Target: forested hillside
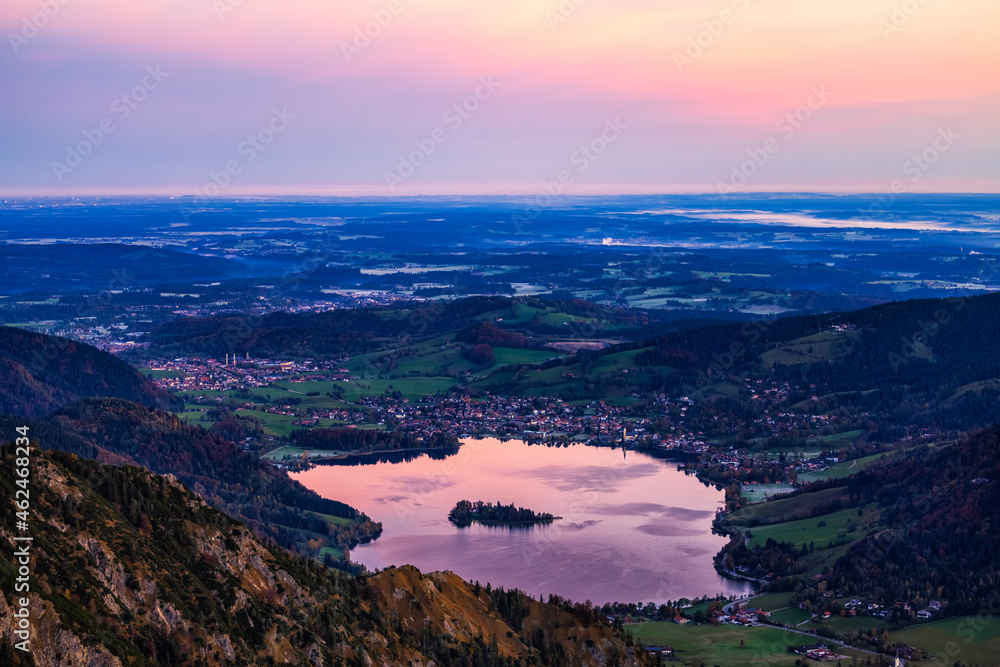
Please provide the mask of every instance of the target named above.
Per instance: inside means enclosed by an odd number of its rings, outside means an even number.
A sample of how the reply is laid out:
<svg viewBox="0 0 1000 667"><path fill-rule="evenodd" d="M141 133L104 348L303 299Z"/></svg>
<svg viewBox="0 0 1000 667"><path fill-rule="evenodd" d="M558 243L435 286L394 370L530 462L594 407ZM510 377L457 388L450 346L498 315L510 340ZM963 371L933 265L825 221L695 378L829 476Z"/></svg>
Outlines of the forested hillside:
<svg viewBox="0 0 1000 667"><path fill-rule="evenodd" d="M323 498L253 454L245 451L228 441L199 427L185 425L175 416L117 399L87 399L63 408L53 415L50 422L68 433L135 464L159 474L172 474L216 508L247 524L259 535L273 539L280 545L306 555L316 555L322 545L343 550L380 535L381 525L373 522L364 514L340 502ZM60 442L42 442L43 446L59 447ZM346 518L346 523L329 517Z"/></svg>
<svg viewBox="0 0 1000 667"><path fill-rule="evenodd" d="M320 356L375 349L381 344L402 336L429 336L463 327L471 318L506 306L509 300L499 297L475 297L457 301L384 309L368 308L336 310L319 313L273 313L259 317L239 315L204 318L183 318L162 325L152 332L152 352L167 355L192 354L219 357L231 352L241 356L248 352L255 357Z"/></svg>
<svg viewBox="0 0 1000 667"><path fill-rule="evenodd" d="M182 405L179 401L156 386L128 364L113 356L88 345L11 327L0 327L0 413L28 417L40 417L82 397L105 396L125 399L151 407L174 409Z"/></svg>
<svg viewBox="0 0 1000 667"><path fill-rule="evenodd" d="M657 318L668 316L645 311L603 307L582 300L558 301L537 298L515 299L504 297L471 297L458 300L410 303L394 306L334 310L318 313L273 313L262 316L221 316L206 318L184 318L166 323L153 330L150 353L164 356L195 355L221 357L228 353L258 357L312 357L369 351L411 340L459 333L458 340L519 348L538 347L542 343L531 336L598 336L612 331L617 335L642 332ZM560 321L554 323L541 318L520 316L519 306L531 313L550 309L578 319L581 325L571 330ZM491 320L499 320L503 326L495 326ZM489 325L481 325L479 320L490 320Z"/></svg>
<svg viewBox="0 0 1000 667"><path fill-rule="evenodd" d="M1000 377L1000 293L975 297L897 302L853 312L675 332L634 346L644 348L655 345L654 351L636 356L638 366L666 362L677 370L670 383L706 391L715 383L768 369L771 380L800 387L800 399L814 395L830 397L812 408L823 412L841 407L870 415L878 440L897 439L929 426L958 430L1000 422L1000 388L987 382ZM834 325L845 329L838 339L808 341L809 337L830 330Z"/></svg>
<svg viewBox="0 0 1000 667"><path fill-rule="evenodd" d="M265 545L240 524L209 507L178 483L133 467L107 467L61 452L35 453L32 467L32 588L29 597L33 631L29 654L13 649L15 565L0 558L0 665L43 667L97 665L173 666L277 664L307 665L434 664L445 666L510 666L526 664L605 666L646 664L646 656L590 609L566 604L543 604L519 593L470 584L449 573L424 575L411 568L389 569L374 577L354 578ZM0 491L9 498L14 494L14 447L0 447ZM0 538L11 541L15 507L7 502L0 509Z"/></svg>
<svg viewBox="0 0 1000 667"><path fill-rule="evenodd" d="M876 503L881 509L882 531L855 544L836 564L830 578L851 590L867 590L880 599L908 601L918 610L931 600L946 600L948 614L974 614L987 609L993 614L1000 605L997 594L1000 583L1000 467L1000 427L993 427L960 443L942 448L930 448L865 470L849 479L848 492L860 503Z"/></svg>
<svg viewBox="0 0 1000 667"><path fill-rule="evenodd" d="M934 615L996 614L1000 604L995 595L1000 581L1000 533L995 528L1000 520L1000 426L994 426L954 444L914 447L885 458L848 477L812 483L783 498L745 507L717 520L717 527L731 534L733 538L716 557L718 568L768 579L770 591L790 593L791 604L803 604L814 614L839 613L848 599L857 598L886 608L886 622L904 626L917 620L915 614L935 601ZM838 591L834 597L824 593Z"/></svg>
<svg viewBox="0 0 1000 667"><path fill-rule="evenodd" d="M378 535L382 527L346 504L323 498L231 442L199 427L187 425L157 407L177 407L179 401L153 384L125 362L91 346L11 328L1 328L0 333L0 423L14 428L28 417L43 448L67 451L113 464L132 463L161 474L173 474L215 507L244 522L260 535L302 554L316 555L326 550L335 555Z"/></svg>

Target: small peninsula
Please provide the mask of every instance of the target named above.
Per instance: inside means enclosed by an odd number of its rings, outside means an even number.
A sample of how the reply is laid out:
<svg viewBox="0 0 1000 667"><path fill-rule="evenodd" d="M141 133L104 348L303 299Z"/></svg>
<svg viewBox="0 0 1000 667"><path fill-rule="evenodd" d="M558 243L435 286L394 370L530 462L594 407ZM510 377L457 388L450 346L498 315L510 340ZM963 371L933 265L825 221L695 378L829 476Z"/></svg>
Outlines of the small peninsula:
<svg viewBox="0 0 1000 667"><path fill-rule="evenodd" d="M465 527L477 522L488 525L521 526L542 523L548 523L561 518L548 513L537 513L529 509L517 507L513 504L503 505L499 501L495 504L481 501L472 502L467 500L460 500L448 515L450 521L460 527Z"/></svg>

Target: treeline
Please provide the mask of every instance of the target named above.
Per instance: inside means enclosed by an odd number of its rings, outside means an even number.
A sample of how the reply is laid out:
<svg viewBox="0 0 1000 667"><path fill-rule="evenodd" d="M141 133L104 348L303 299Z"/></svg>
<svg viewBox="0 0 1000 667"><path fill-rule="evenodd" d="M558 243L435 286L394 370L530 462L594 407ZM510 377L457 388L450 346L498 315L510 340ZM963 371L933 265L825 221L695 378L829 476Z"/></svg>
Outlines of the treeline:
<svg viewBox="0 0 1000 667"><path fill-rule="evenodd" d="M292 431L289 441L295 446L305 449L351 451L366 452L392 450L423 449L437 449L456 448L461 444L456 437L438 432L427 434L419 434L402 430L384 431L372 429L331 428L321 429L313 429Z"/></svg>
<svg viewBox="0 0 1000 667"><path fill-rule="evenodd" d="M537 513L529 509L517 507L513 504L504 505L499 502L495 505L491 502L460 500L448 515L449 520L459 526L467 526L474 522L478 522L486 524L499 524L510 525L552 522L556 517L549 513Z"/></svg>
<svg viewBox="0 0 1000 667"><path fill-rule="evenodd" d="M537 348L541 347L541 343L533 340L522 334L498 326L492 322L485 321L464 328L456 334L455 339L460 342L468 343L473 345L482 344L494 347L504 347L522 349Z"/></svg>
<svg viewBox="0 0 1000 667"><path fill-rule="evenodd" d="M801 554L792 543L780 543L771 538L763 545L748 546L741 535L737 535L715 556L716 568L731 572L741 568L739 572L755 578L787 577L805 572L805 567L798 559Z"/></svg>
<svg viewBox="0 0 1000 667"><path fill-rule="evenodd" d="M491 366L495 363L495 354L493 348L488 344L480 343L471 346L463 348L461 353L464 358L477 365L486 367Z"/></svg>
<svg viewBox="0 0 1000 667"><path fill-rule="evenodd" d="M699 363L699 356L692 351L669 347L657 347L648 350L644 350L635 355L635 361L638 366L669 366L677 368L689 368L695 366Z"/></svg>

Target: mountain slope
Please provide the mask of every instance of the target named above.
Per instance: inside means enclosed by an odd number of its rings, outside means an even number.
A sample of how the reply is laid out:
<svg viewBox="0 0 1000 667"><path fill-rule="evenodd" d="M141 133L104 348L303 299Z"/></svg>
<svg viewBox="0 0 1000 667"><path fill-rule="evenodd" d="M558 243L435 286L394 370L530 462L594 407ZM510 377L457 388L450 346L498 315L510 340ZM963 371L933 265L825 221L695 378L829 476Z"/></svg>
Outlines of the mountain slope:
<svg viewBox="0 0 1000 667"><path fill-rule="evenodd" d="M836 564L830 580L872 593L879 598L908 601L918 610L934 599L946 601L948 614L974 614L986 609L995 614L997 586L1000 578L1000 426L994 426L957 444L941 448L930 448L867 469L850 478L847 491L861 503L874 502L882 509L881 522L884 530L855 544Z"/></svg>
<svg viewBox="0 0 1000 667"><path fill-rule="evenodd" d="M0 413L26 417L40 417L81 398L95 396L106 396L125 399L151 407L169 409L178 407L178 400L159 388L126 363L111 355L85 344L10 327L0 327Z"/></svg>
<svg viewBox="0 0 1000 667"><path fill-rule="evenodd" d="M449 573L423 575L412 568L390 569L374 577L357 579L262 545L245 527L212 509L177 482L133 467L108 467L61 452L33 453L31 523L32 548L30 606L32 619L31 660L13 647L16 567L12 561L0 558L0 664L53 666L294 664L299 665L466 665L515 665L520 658L553 665L641 665L647 659L597 618L582 621L561 606L536 602L519 594L482 591ZM14 496L14 447L0 448L0 491ZM6 502L0 510L0 540L13 549L14 505Z"/></svg>
<svg viewBox="0 0 1000 667"><path fill-rule="evenodd" d="M345 503L323 498L254 455L224 439L199 427L186 425L172 415L118 399L90 398L64 407L49 418L49 423L78 441L90 442L101 451L159 474L172 474L214 507L247 524L259 535L275 540L279 545L305 555L314 555L324 546L345 550L380 534L382 526ZM332 521L322 515L344 518L350 522ZM62 442L42 442L48 447L60 447Z"/></svg>
<svg viewBox="0 0 1000 667"><path fill-rule="evenodd" d="M648 383L627 388L632 391L666 390L705 399L700 420L689 426L710 433L725 411L747 410L751 420L761 416L762 403L753 403L749 380L763 380L771 386L790 386L786 411L816 414L840 414L855 422L847 427L865 429L869 442L891 442L920 435L922 428L958 432L1000 422L1000 346L1000 292L981 296L888 303L854 312L810 316L682 331L603 351L604 357L635 349L635 370L623 378L607 378L598 390L609 391L606 385L648 379ZM565 372L576 372L582 361Z"/></svg>

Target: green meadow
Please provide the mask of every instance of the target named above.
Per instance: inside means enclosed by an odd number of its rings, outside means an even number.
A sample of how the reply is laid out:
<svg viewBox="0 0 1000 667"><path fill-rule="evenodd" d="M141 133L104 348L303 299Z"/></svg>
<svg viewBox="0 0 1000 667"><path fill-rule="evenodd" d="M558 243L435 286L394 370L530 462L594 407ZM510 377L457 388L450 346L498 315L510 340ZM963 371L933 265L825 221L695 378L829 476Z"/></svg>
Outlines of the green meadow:
<svg viewBox="0 0 1000 667"><path fill-rule="evenodd" d="M656 622L628 625L628 629L647 646L671 646L674 650L674 659L685 665L717 665L721 667L741 667L752 664L785 665L801 664L800 657L788 651L789 647L812 643L817 639L774 628L757 626L746 628L735 625L687 624L682 626L671 622ZM862 653L849 649L839 648L839 652L845 655L862 657ZM742 640L744 648L739 648Z"/></svg>
<svg viewBox="0 0 1000 667"><path fill-rule="evenodd" d="M890 632L889 637L891 642L902 642L919 648L930 658L917 663L931 665L956 664L992 666L1000 665L1000 617L992 616L965 616L916 625L902 630Z"/></svg>

